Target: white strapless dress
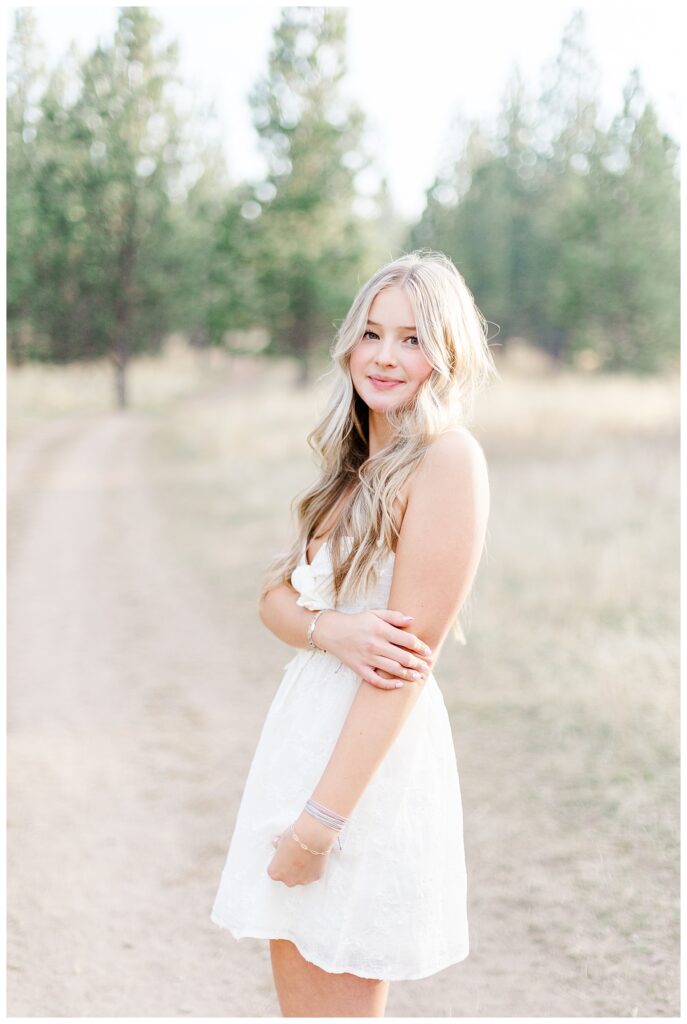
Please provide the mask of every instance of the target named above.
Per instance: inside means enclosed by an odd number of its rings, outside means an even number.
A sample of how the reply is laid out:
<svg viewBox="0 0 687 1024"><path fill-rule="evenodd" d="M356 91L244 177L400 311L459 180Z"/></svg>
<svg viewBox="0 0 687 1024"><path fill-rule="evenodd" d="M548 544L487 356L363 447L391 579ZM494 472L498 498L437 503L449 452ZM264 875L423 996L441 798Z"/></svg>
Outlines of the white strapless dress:
<svg viewBox="0 0 687 1024"><path fill-rule="evenodd" d="M451 726L440 688L431 673L400 732L367 787L332 850L323 877L309 884L290 887L269 877L266 870L275 852L271 839L299 816L327 765L359 686L366 684L332 654L301 649L287 664L264 723L247 777L229 849L210 917L237 939L248 937L291 939L305 959L327 971L388 980L411 980L426 977L466 958L469 950L461 795ZM309 566L304 555L291 578L302 606L315 610L332 605L329 545L325 541ZM387 607L395 556L391 553L380 564L378 581L363 601L340 606L345 612Z"/></svg>

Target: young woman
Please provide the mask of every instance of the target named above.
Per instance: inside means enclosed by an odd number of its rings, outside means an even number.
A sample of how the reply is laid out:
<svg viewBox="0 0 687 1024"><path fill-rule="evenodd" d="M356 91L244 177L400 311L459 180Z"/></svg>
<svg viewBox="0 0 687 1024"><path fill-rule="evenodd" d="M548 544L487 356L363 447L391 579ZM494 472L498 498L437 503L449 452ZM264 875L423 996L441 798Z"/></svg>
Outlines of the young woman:
<svg viewBox="0 0 687 1024"><path fill-rule="evenodd" d="M327 409L308 439L321 462L321 476L297 503L298 535L291 549L272 563L260 599L261 620L276 636L299 650L287 666L266 718L251 765L211 917L236 937L268 937L276 990L283 1016L384 1016L390 980L423 978L465 958L469 951L461 795L451 728L441 690L431 670L449 630L465 643L458 615L472 586L484 544L489 508L488 476L483 450L463 423L473 395L496 372L486 340L485 322L457 269L445 255L424 250L405 255L380 269L360 290L338 332L332 352L335 380Z"/></svg>

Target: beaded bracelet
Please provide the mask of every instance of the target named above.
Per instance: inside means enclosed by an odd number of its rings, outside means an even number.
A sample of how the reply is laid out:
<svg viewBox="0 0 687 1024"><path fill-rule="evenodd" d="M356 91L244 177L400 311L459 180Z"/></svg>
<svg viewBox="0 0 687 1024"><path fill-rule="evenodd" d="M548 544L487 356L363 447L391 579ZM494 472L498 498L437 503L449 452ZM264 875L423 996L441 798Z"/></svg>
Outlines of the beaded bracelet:
<svg viewBox="0 0 687 1024"><path fill-rule="evenodd" d="M339 849L341 849L341 843L339 834L348 822L348 818L345 817L310 798L305 805L304 810L317 820L334 830L337 834Z"/></svg>

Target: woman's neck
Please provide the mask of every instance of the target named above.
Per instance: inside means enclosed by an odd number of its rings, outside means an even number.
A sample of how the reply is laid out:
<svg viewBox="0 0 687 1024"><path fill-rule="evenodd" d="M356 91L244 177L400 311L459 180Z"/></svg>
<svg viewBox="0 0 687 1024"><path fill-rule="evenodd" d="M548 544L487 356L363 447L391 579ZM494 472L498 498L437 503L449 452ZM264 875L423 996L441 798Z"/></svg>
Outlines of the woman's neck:
<svg viewBox="0 0 687 1024"><path fill-rule="evenodd" d="M393 430L383 414L376 413L370 409L368 421L368 440L369 458L375 455L382 449L391 443L393 439Z"/></svg>

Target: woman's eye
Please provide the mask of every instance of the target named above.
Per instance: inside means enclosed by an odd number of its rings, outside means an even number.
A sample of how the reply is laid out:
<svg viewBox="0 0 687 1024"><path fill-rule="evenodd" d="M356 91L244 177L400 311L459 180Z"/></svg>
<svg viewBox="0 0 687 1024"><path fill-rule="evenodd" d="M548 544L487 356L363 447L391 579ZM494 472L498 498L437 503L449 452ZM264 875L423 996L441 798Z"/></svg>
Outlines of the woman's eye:
<svg viewBox="0 0 687 1024"><path fill-rule="evenodd" d="M378 335L374 332L368 329L363 333L363 338L369 337L377 339ZM410 346L413 347L419 347L419 341L417 337L413 336L410 336L405 340L415 343Z"/></svg>

